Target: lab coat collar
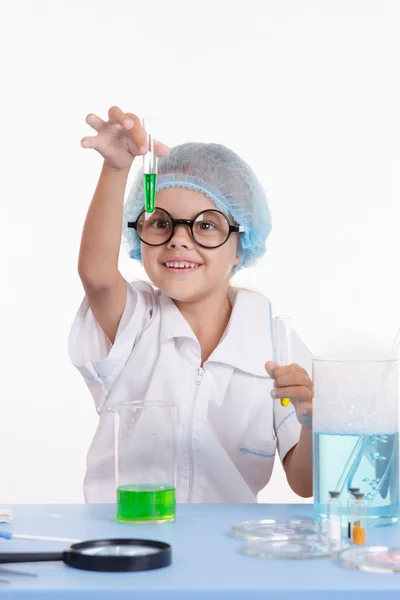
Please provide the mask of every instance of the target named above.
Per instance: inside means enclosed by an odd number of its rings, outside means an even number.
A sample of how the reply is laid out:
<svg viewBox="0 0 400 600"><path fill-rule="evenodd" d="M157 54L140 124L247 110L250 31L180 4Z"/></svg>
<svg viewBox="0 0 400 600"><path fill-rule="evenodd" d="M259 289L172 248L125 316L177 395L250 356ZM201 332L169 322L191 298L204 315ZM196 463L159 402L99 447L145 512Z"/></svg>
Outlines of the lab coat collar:
<svg viewBox="0 0 400 600"><path fill-rule="evenodd" d="M242 289L232 289L231 300L233 307L231 317L224 335L220 343L210 357L208 362L215 362L228 364L239 370L261 377L269 377L265 369L266 360L273 360L273 352L271 332L271 313L270 304L267 298L260 294Z"/></svg>
<svg viewBox="0 0 400 600"><path fill-rule="evenodd" d="M206 363L221 363L229 365L239 370L261 377L269 377L265 369L265 362L274 358L271 331L271 308L268 299L260 294L245 290L232 288L230 294L230 300L233 306L232 313L226 330L219 344ZM199 343L194 333L172 300L164 294L160 293L161 321L160 342L164 343L173 338L189 338L197 344L200 353Z"/></svg>
<svg viewBox="0 0 400 600"><path fill-rule="evenodd" d="M194 340L198 345L198 341L193 331L171 298L161 292L159 299L161 311L161 319L160 342L162 344L173 338L188 338Z"/></svg>

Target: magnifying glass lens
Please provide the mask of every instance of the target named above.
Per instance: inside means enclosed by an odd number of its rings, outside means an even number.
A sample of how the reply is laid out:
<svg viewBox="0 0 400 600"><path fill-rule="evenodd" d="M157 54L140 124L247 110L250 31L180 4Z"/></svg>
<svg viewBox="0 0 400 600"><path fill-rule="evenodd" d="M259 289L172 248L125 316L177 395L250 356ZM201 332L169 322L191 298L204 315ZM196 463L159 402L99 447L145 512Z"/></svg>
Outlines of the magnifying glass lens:
<svg viewBox="0 0 400 600"><path fill-rule="evenodd" d="M79 552L81 554L93 556L115 556L113 557L122 556L129 556L127 557L141 556L153 554L157 554L159 551L158 549L147 546L142 546L116 545L114 546L111 545L107 546L89 547L80 549Z"/></svg>

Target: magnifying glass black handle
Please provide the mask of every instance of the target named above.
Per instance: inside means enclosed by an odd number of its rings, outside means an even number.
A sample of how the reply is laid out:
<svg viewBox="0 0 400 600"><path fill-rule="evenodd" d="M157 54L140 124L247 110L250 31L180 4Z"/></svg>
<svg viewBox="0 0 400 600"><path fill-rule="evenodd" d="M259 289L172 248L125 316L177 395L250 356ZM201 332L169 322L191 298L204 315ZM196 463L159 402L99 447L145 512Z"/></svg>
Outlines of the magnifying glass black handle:
<svg viewBox="0 0 400 600"><path fill-rule="evenodd" d="M58 553L39 552L35 553L14 553L0 553L0 564L5 563L19 563L30 562L53 561L63 561L63 553L58 552Z"/></svg>

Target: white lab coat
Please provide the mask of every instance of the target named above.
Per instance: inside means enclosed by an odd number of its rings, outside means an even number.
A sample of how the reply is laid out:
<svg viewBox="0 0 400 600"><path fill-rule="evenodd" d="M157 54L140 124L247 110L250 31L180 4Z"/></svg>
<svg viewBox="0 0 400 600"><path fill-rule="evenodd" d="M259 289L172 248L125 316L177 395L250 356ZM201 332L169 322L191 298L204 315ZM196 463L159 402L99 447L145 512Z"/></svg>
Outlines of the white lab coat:
<svg viewBox="0 0 400 600"><path fill-rule="evenodd" d="M299 441L300 428L293 406L282 407L279 400L271 399L272 381L265 369L265 362L273 359L271 306L267 298L254 292L232 289L231 299L233 309L229 323L222 340L206 362L202 372L200 346L192 330L171 299L145 282L127 283L127 301L113 346L96 321L85 297L77 313L69 335L69 353L71 361L81 373L92 395L99 417L98 427L88 453L84 491L86 502L115 502L114 451L114 419L108 408L122 401L133 400L159 400L177 403L178 415L177 502L256 502L258 492L270 481L276 448L282 461L288 451ZM311 355L295 333L293 343L293 361L310 371Z"/></svg>

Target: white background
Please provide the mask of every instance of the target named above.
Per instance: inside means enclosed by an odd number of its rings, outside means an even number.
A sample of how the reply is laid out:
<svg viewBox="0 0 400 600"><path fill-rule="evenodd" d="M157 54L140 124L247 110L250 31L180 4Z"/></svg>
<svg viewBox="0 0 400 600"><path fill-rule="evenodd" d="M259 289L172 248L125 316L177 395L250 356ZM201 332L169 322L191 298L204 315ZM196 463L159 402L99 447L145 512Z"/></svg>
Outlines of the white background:
<svg viewBox="0 0 400 600"><path fill-rule="evenodd" d="M189 1L17 0L0 4L1 126L1 271L0 286L1 342L0 503L35 502L81 502L86 453L98 420L88 391L67 357L67 333L83 294L76 267L81 231L102 163L94 151L81 149L79 140L90 132L84 118L90 111L105 117L110 106L118 103L124 110L158 116L162 140L171 145L188 141L216 141L230 146L251 164L268 192L274 223L266 257L254 270L242 273L235 283L257 289L269 295L277 311L292 314L295 327L314 353L357 350L366 346L387 352L400 324L400 293L398 288L400 160L400 5L396 0ZM280 469L276 470L273 481L262 495L264 501L294 501ZM140 266L121 254L121 271L127 279L143 276Z"/></svg>

